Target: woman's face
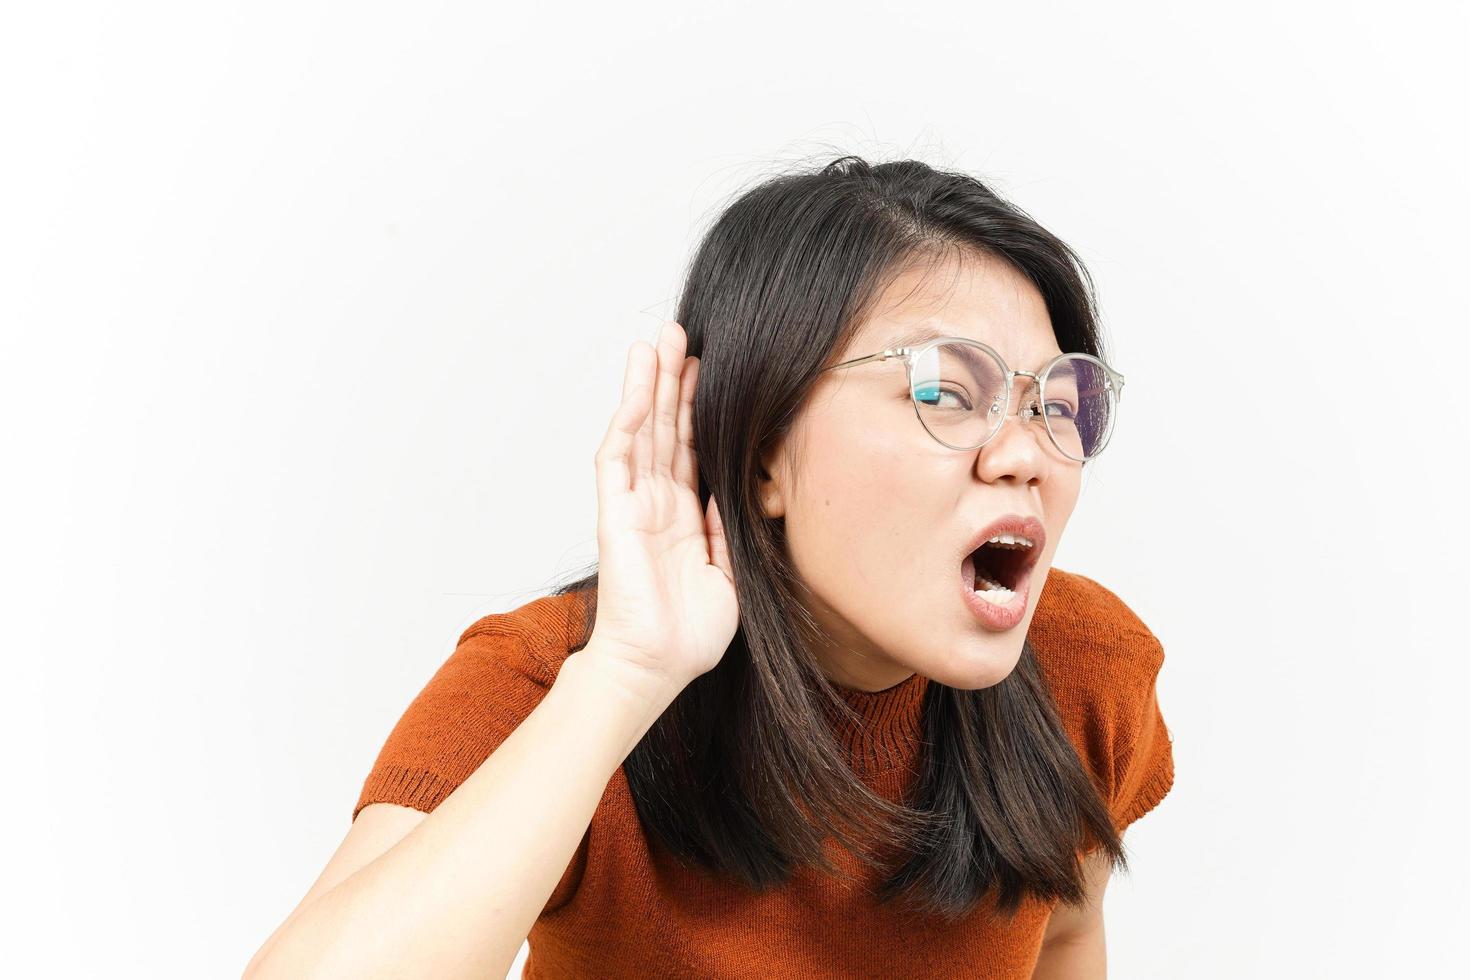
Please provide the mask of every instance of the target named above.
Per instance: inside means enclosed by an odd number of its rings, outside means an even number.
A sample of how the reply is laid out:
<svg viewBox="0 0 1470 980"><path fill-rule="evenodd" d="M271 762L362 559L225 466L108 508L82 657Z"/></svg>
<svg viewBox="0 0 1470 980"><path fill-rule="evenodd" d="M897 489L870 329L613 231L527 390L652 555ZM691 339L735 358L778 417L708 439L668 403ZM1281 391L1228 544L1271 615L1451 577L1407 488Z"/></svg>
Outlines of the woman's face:
<svg viewBox="0 0 1470 980"><path fill-rule="evenodd" d="M1058 452L1039 417L1023 423L1017 413L1030 378L1015 379L1009 415L998 433L978 450L959 452L935 441L916 416L902 359L892 358L823 373L789 432L763 454L762 504L767 517L784 517L786 539L810 610L836 644L816 654L827 676L843 687L866 691L883 690L917 673L956 689L977 689L999 683L1015 668L1054 553L1079 495L1082 466ZM1011 369L1037 371L1060 352L1042 296L1026 278L1003 260L967 254L936 266L915 268L892 283L846 349L832 363L881 351L915 330L931 328L939 335L973 338L996 348ZM981 529L1007 513L1039 519L1044 530L1022 618L1009 629L992 625L973 613L960 570Z"/></svg>

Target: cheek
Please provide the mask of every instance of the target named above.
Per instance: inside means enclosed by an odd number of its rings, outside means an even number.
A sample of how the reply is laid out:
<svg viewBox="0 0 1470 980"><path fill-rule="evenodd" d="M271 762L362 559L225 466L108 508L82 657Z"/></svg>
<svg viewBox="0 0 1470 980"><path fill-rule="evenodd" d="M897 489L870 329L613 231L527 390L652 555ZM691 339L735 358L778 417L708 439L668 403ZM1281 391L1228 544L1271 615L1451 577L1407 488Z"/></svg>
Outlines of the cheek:
<svg viewBox="0 0 1470 980"><path fill-rule="evenodd" d="M1073 470L1060 470L1051 474L1042 488L1043 518L1047 526L1049 544L1053 544L1060 539L1061 532L1069 521L1079 499L1081 483L1080 474Z"/></svg>
<svg viewBox="0 0 1470 980"><path fill-rule="evenodd" d="M913 440L890 440L880 435L846 443L827 441L829 447L845 446L843 451L807 454L798 495L787 506L786 534L793 561L807 586L850 618L861 618L861 610L892 601L893 596L912 592L916 578L933 572L933 538L955 522L953 512L944 509L943 482L937 473L925 475L931 460L914 450Z"/></svg>

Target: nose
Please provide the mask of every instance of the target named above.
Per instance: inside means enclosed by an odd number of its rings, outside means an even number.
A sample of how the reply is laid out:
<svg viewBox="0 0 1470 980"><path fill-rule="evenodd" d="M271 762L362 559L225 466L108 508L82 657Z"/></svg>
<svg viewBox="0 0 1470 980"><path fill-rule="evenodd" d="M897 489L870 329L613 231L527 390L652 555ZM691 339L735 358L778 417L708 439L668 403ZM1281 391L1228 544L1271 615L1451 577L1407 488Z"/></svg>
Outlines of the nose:
<svg viewBox="0 0 1470 980"><path fill-rule="evenodd" d="M1038 405L1039 391L1039 378L1032 372L1017 371L1012 383L1019 382L1019 393L1012 399L1016 407L1015 413L1018 420L1022 422L1029 421L1040 416L1041 412Z"/></svg>
<svg viewBox="0 0 1470 980"><path fill-rule="evenodd" d="M1039 403L1039 378L1034 372L1017 371L1012 379L1014 414L1018 423L1037 421L1045 431L1045 420L1041 418L1042 409ZM1003 418L989 441L993 442L1000 437L1008 419ZM1019 394L1015 394L1015 382L1019 382ZM993 409L999 410L1001 406L998 399ZM1041 437L1043 434L1033 432L1033 437ZM1048 433L1044 438L1050 438Z"/></svg>

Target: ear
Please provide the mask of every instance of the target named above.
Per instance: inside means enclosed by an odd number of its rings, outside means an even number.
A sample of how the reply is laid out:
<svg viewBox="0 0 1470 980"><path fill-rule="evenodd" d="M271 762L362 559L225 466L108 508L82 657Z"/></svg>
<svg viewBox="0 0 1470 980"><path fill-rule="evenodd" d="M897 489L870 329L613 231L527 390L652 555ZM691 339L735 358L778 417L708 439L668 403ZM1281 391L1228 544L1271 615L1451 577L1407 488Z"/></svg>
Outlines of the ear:
<svg viewBox="0 0 1470 980"><path fill-rule="evenodd" d="M785 495L787 483L787 467L785 455L783 451L784 439L772 440L769 447L761 452L758 478L760 502L764 516L769 519L783 518L785 513Z"/></svg>

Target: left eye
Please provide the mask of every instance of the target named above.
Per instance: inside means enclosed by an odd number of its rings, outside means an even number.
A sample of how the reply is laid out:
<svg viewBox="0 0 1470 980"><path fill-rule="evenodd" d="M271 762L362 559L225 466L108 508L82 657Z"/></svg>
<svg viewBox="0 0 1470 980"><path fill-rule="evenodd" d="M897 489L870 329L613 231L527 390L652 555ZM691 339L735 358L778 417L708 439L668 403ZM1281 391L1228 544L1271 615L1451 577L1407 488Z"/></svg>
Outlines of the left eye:
<svg viewBox="0 0 1470 980"><path fill-rule="evenodd" d="M1056 401L1047 402L1048 411L1054 406L1061 411L1053 416L1069 420L1075 418L1075 412L1068 403Z"/></svg>

